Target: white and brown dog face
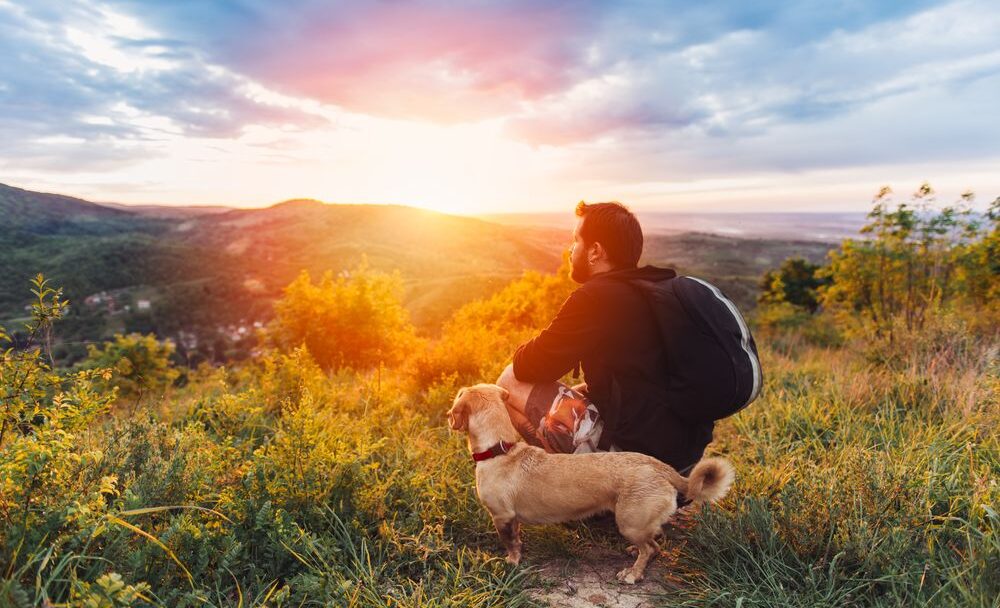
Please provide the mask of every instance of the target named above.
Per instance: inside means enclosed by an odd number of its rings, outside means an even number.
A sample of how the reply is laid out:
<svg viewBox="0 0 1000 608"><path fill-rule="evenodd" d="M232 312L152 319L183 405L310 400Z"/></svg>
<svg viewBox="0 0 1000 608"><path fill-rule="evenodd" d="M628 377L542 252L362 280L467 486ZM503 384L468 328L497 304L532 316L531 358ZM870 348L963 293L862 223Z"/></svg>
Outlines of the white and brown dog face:
<svg viewBox="0 0 1000 608"><path fill-rule="evenodd" d="M469 425L470 418L482 412L496 409L496 413L508 416L504 404L509 397L509 392L502 387L492 384L480 384L469 387L460 388L451 407L447 413L449 420L450 427L454 430L470 432Z"/></svg>

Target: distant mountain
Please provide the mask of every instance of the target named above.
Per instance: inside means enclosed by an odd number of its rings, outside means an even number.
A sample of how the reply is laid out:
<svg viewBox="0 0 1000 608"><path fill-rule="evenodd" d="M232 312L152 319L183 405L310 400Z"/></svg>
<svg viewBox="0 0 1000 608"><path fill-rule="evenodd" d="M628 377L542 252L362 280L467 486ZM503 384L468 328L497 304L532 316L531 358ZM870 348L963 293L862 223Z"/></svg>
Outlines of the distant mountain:
<svg viewBox="0 0 1000 608"><path fill-rule="evenodd" d="M0 183L0 217L4 228L8 230L14 229L41 234L102 232L114 227L129 223L138 217L133 213L100 205L80 199L63 195L33 192Z"/></svg>
<svg viewBox="0 0 1000 608"><path fill-rule="evenodd" d="M554 271L560 263L561 248L552 230L507 227L472 218L453 216L406 206L384 205L327 204L310 200L291 200L263 209L243 209L197 217L174 225L169 239L183 246L203 249L220 279L234 282L269 300L280 296L281 290L304 269L317 279L328 270L336 274L351 269L365 259L372 268L400 272L406 291L405 300L418 327L435 328L459 304L491 293L526 269Z"/></svg>
<svg viewBox="0 0 1000 608"><path fill-rule="evenodd" d="M137 205L108 202L99 202L101 206L148 217L163 219L174 219L187 218L230 211L233 207L217 205Z"/></svg>
<svg viewBox="0 0 1000 608"><path fill-rule="evenodd" d="M745 312L754 307L759 290L759 280L766 271L777 267L788 257L801 257L817 264L825 264L828 252L835 247L832 243L812 240L800 240L769 238L742 238L697 232L687 232L676 234L651 234L645 236L642 263L675 268L679 274L692 275L710 280L725 292Z"/></svg>
<svg viewBox="0 0 1000 608"><path fill-rule="evenodd" d="M327 204L309 200L291 200L263 209L244 209L194 218L175 227L176 237L185 242L197 242L239 257L247 272L259 272L263 268L283 286L303 268L315 272L331 269L338 271L353 266L364 253L373 267L398 269L404 277L417 280L472 274L515 274L526 268L556 268L559 262L559 247L552 247L557 232L549 229L507 227L473 218L448 215L416 208L394 205Z"/></svg>
<svg viewBox="0 0 1000 608"><path fill-rule="evenodd" d="M863 212L745 212L741 213L725 212L647 212L636 212L646 235L674 235L682 233L695 232L741 238L786 239L837 243L846 238L858 236L858 231L867 221L867 214ZM510 213L482 215L481 219L509 225L544 226L572 230L576 218L570 213Z"/></svg>

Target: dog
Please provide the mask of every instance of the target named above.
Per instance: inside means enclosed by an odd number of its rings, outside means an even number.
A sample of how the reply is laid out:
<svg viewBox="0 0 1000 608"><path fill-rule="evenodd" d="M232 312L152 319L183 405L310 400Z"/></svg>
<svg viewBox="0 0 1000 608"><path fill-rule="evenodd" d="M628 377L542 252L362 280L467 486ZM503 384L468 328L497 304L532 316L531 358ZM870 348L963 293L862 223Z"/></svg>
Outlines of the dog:
<svg viewBox="0 0 1000 608"><path fill-rule="evenodd" d="M521 558L520 524L549 524L584 518L603 512L613 512L619 532L639 550L634 564L620 571L616 577L627 585L642 580L648 561L660 550L655 540L676 510L678 490L695 503L715 502L729 492L735 474L730 463L722 458L703 458L686 478L666 464L646 455L628 452L604 452L584 454L552 454L523 442L512 424L504 403L510 397L507 390L491 383L460 388L447 415L451 429L468 432L468 443L476 464L476 490L480 501L489 512L506 551L508 563L518 564Z"/></svg>

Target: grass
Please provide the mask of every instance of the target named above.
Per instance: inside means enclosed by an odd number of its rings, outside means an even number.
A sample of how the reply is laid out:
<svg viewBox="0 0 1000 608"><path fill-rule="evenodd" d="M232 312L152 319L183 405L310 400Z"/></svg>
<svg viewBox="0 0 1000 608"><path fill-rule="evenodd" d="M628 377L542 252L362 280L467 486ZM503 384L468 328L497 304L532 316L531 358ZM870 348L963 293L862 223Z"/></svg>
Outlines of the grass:
<svg viewBox="0 0 1000 608"><path fill-rule="evenodd" d="M770 606L897 606L902 605L997 606L1000 598L1000 523L995 506L1000 503L1000 451L996 353L985 347L976 356L949 367L933 368L917 360L897 371L873 365L849 350L806 349L794 358L767 352L764 363L768 374L767 392L752 408L720 426L715 449L731 457L740 475L735 489L719 508L704 511L682 545L673 564L689 583L664 600L666 605Z"/></svg>
<svg viewBox="0 0 1000 608"><path fill-rule="evenodd" d="M0 605L315 606L531 606L527 589L539 583L531 568L505 565L495 531L474 494L473 469L462 437L446 429L444 415L456 388L452 379L419 391L404 372L323 374L304 353L271 354L240 369L201 371L188 385L130 417L125 410L46 445L45 435L19 437L0 446L0 468L11 481L0 497ZM906 350L897 358L861 348L764 347L765 392L749 409L719 424L711 451L731 457L739 475L733 492L717 506L705 509L665 544L671 588L657 603L666 606L997 606L1000 601L1000 485L1000 405L997 348L986 341ZM625 544L609 526L579 523L526 529L525 562L540 565L558 557L585 558L592 547L621 551ZM22 468L19 453L36 464Z"/></svg>

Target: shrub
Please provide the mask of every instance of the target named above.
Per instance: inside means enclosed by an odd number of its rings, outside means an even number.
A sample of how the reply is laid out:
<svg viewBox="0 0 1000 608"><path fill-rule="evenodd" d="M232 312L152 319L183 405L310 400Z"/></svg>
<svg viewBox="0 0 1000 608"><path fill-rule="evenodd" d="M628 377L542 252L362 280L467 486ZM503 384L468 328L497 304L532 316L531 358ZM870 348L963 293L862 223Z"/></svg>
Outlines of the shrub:
<svg viewBox="0 0 1000 608"><path fill-rule="evenodd" d="M829 283L829 277L820 276L818 272L821 267L801 258L787 258L778 269L769 271L764 276L759 285L761 293L757 300L761 304L773 304L786 303L803 309L811 313L817 312L818 304L818 292L819 288Z"/></svg>
<svg viewBox="0 0 1000 608"><path fill-rule="evenodd" d="M568 257L556 275L528 272L488 299L472 302L462 307L445 323L441 337L413 359L412 368L419 387L426 388L443 378L453 375L458 383L490 381L498 376L520 343L532 337L547 325L576 286L569 277Z"/></svg>
<svg viewBox="0 0 1000 608"><path fill-rule="evenodd" d="M289 351L304 345L315 361L324 369L348 368L367 369L381 364L396 365L415 348L418 342L406 311L401 304L402 283L398 274L389 275L369 269L365 262L347 275L334 279L331 273L326 273L318 284L314 284L305 271L285 289L283 297L275 304L275 317L267 331L268 342L282 350Z"/></svg>
<svg viewBox="0 0 1000 608"><path fill-rule="evenodd" d="M830 317L826 315L810 314L806 309L786 302L760 304L754 311L752 319L756 327L755 334L758 342L769 341L774 349L786 352L808 345L826 346L830 347L839 346L843 343L843 338L839 329Z"/></svg>
<svg viewBox="0 0 1000 608"><path fill-rule="evenodd" d="M170 360L176 348L171 340L159 341L154 334L143 335L137 334L116 334L112 341L104 342L101 348L89 344L87 357L80 367L84 369L111 369L110 386L117 387L121 398L139 397L145 393L160 394L178 379L180 372Z"/></svg>

